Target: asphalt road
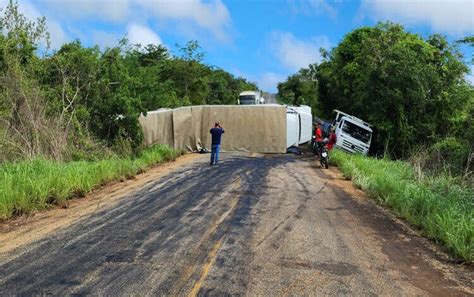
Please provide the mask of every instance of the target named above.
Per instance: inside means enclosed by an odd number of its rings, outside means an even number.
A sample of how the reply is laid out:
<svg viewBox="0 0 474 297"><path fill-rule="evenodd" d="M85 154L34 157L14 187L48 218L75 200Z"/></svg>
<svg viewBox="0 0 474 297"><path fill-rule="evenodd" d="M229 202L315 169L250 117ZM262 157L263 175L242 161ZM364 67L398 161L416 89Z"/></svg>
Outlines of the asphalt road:
<svg viewBox="0 0 474 297"><path fill-rule="evenodd" d="M141 295L202 295L215 296L238 295L259 296L309 295L324 296L329 295L464 296L472 292L472 267L451 263L426 240L416 235L343 181L323 170L309 157L286 155L266 155L222 154L223 159L218 166L209 166L206 155L157 179L110 206L39 240L22 246L0 256L0 295L105 295L118 296Z"/></svg>

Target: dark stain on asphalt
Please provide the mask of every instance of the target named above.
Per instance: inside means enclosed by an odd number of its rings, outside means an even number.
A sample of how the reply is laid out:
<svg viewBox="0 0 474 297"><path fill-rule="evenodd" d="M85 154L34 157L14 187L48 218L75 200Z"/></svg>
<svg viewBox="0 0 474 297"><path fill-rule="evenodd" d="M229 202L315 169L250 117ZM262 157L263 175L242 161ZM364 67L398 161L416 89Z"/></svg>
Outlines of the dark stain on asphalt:
<svg viewBox="0 0 474 297"><path fill-rule="evenodd" d="M324 210L333 211L341 211L346 209L343 207L328 207L323 209L326 209Z"/></svg>
<svg viewBox="0 0 474 297"><path fill-rule="evenodd" d="M228 297L233 296L233 295L223 291L214 289L215 288L206 288L208 289L204 289L199 292L198 296L202 297L206 296L204 297Z"/></svg>
<svg viewBox="0 0 474 297"><path fill-rule="evenodd" d="M323 262L312 262L294 258L281 258L280 261L280 265L286 268L301 269L315 270L340 276L346 276L354 274L359 272L357 266L347 263L331 261Z"/></svg>
<svg viewBox="0 0 474 297"><path fill-rule="evenodd" d="M258 200L268 172L272 167L294 161L294 156L281 155L261 158L231 157L214 166L203 164L187 166L146 186L123 200L114 208L103 210L52 236L16 250L0 259L1 294L32 295L43 295L88 294L99 291L101 295L122 295L137 294L141 291L159 295L175 293L181 295L189 291L200 274L199 267L207 261L213 244L221 240L226 240L225 248L221 249L215 263L216 269L227 270L226 274L214 276L235 283L244 293L248 280L247 265L251 258L247 244L249 231L256 224L250 220L250 211ZM228 210L227 195L239 199L234 210L215 227L209 225ZM225 295L225 292L202 288L199 295ZM240 187L226 192L226 186L232 183L236 178L240 179ZM210 228L214 228L204 243L201 241ZM188 274L183 272L189 268ZM188 278L180 281L183 276Z"/></svg>
<svg viewBox="0 0 474 297"><path fill-rule="evenodd" d="M106 262L117 263L130 263L134 261L134 257L138 254L136 250L123 250L125 251L120 251L114 254L110 254L106 256Z"/></svg>
<svg viewBox="0 0 474 297"><path fill-rule="evenodd" d="M250 246L254 230L259 224L259 215L266 209L254 209L266 191L279 191L278 185L267 185L266 178L270 169L287 165L296 160L307 160L318 176L327 180L331 179L311 158L287 155L277 155L254 158L231 155L216 166L210 166L205 162L190 164L152 182L122 200L112 208L102 210L53 235L4 255L0 255L0 295L17 295L21 296L44 295L184 295L195 291L198 296L216 296L245 295L251 283L250 271L264 271L264 266L251 266L255 246ZM361 224L374 230L374 234L382 239L382 250L410 282L432 295L455 295L454 284L426 263L419 255L429 253L415 236L408 242L400 240L398 234L408 234L379 208L371 204L362 204L351 198L340 188L322 186L319 191L309 192L303 179L294 172L290 172L291 179L288 183L297 183L299 199L295 205L296 211L282 217L261 242L260 249L267 253L280 249L281 238L291 233L294 225L307 215L308 202L323 198L325 191L333 191L341 207L325 208L326 212L320 212L320 219L326 219L329 212L342 216L350 213ZM333 261L310 261L297 258L276 258L278 266L304 274L310 270L320 274L345 277L360 274L359 268L349 263ZM351 258L351 252L339 235L334 234L339 251ZM339 293L351 294L348 285L340 282ZM272 200L275 207L285 207L282 201Z"/></svg>

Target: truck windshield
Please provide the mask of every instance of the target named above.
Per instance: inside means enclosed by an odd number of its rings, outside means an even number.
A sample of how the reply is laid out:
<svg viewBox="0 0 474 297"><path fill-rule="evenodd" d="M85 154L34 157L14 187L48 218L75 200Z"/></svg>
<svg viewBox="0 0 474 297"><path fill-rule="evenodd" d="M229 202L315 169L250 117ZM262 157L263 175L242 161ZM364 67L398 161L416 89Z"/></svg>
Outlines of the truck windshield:
<svg viewBox="0 0 474 297"><path fill-rule="evenodd" d="M344 121L343 126L342 128L343 132L348 134L352 137L362 142L367 143L370 141L371 136L371 132L365 129L350 122L346 121Z"/></svg>
<svg viewBox="0 0 474 297"><path fill-rule="evenodd" d="M239 97L240 105L252 105L256 104L255 99L255 95L243 95Z"/></svg>

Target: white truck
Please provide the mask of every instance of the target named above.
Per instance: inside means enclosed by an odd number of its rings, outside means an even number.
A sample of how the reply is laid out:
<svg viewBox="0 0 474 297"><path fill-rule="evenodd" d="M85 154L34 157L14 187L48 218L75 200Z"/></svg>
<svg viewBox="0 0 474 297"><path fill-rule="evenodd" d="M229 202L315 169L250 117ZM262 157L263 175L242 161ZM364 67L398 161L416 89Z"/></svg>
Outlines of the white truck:
<svg viewBox="0 0 474 297"><path fill-rule="evenodd" d="M239 94L239 96L237 104L240 105L250 105L265 104L265 100L262 95L263 94L259 91L244 91Z"/></svg>
<svg viewBox="0 0 474 297"><path fill-rule="evenodd" d="M356 117L343 112L338 110L333 110L336 114L335 123L336 133L337 139L336 146L346 151L353 153L359 153L367 156L370 146L373 131L370 124Z"/></svg>
<svg viewBox="0 0 474 297"><path fill-rule="evenodd" d="M292 106L287 106L287 148L294 146L298 146L302 144L306 143L310 141L312 137L312 120L311 107L303 105L298 107Z"/></svg>

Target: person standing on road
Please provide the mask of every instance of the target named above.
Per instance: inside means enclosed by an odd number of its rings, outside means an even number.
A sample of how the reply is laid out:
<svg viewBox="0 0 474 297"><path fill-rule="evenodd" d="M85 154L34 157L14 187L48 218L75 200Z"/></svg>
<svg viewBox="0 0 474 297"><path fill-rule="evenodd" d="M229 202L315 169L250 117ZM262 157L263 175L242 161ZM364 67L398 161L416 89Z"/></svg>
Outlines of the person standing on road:
<svg viewBox="0 0 474 297"><path fill-rule="evenodd" d="M316 153L317 158L321 157L320 156L320 152L322 145L323 136L321 127L320 123L317 123L316 129L315 132L316 151Z"/></svg>
<svg viewBox="0 0 474 297"><path fill-rule="evenodd" d="M222 134L226 131L220 126L219 122L216 122L214 128L210 129L210 134L212 135L211 156L210 165L214 165L218 163L219 151L220 150L221 138Z"/></svg>
<svg viewBox="0 0 474 297"><path fill-rule="evenodd" d="M331 131L329 136L328 145L328 149L329 151L332 150L333 146L335 145L337 141L337 137L335 132L335 128L333 127L331 127L330 131Z"/></svg>
<svg viewBox="0 0 474 297"><path fill-rule="evenodd" d="M316 126L315 134L316 142L321 142L322 140L322 135L323 137L322 132L321 126L318 122L317 124L317 128Z"/></svg>

